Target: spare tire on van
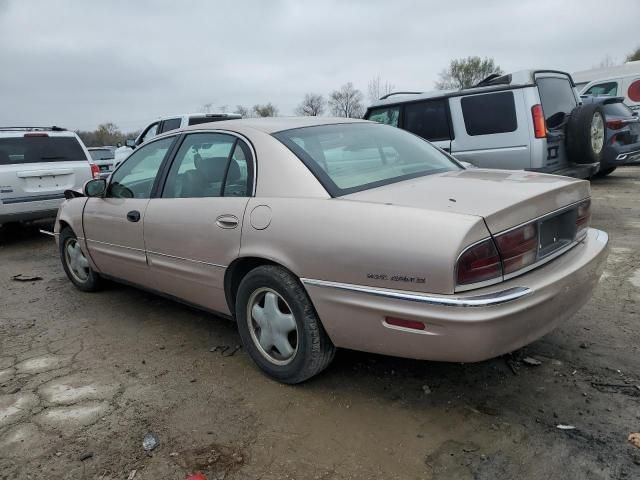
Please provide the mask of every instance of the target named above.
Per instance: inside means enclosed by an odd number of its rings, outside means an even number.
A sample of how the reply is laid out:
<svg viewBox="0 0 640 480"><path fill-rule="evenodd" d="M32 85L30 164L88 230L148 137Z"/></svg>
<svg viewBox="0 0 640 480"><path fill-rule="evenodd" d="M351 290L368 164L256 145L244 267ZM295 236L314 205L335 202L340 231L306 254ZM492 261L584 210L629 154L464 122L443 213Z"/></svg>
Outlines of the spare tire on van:
<svg viewBox="0 0 640 480"><path fill-rule="evenodd" d="M605 116L602 107L598 104L588 104L577 107L571 112L566 131L567 139L566 143L568 159L572 162L578 164L592 164L600 162L606 137L607 130Z"/></svg>

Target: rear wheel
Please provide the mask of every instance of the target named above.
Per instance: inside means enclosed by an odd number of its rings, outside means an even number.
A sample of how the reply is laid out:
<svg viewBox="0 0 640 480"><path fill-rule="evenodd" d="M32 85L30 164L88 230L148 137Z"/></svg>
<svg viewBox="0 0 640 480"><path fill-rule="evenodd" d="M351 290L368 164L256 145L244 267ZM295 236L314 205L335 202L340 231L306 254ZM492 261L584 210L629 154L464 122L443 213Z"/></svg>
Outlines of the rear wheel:
<svg viewBox="0 0 640 480"><path fill-rule="evenodd" d="M60 254L63 267L70 281L79 289L83 291L95 291L99 289L100 285L100 277L91 267L80 246L80 244L76 236L70 228L66 227L60 233Z"/></svg>
<svg viewBox="0 0 640 480"><path fill-rule="evenodd" d="M300 383L319 373L327 367L335 355L335 348L325 331L305 291L296 277L286 270L280 267L270 265L257 267L246 275L239 285L235 308L239 332L243 343L254 362L268 375L281 382L291 384Z"/></svg>
<svg viewBox="0 0 640 480"><path fill-rule="evenodd" d="M592 164L600 162L606 138L607 130L604 112L601 106L596 104L588 104L576 108L572 111L567 126L567 152L569 160L577 164Z"/></svg>

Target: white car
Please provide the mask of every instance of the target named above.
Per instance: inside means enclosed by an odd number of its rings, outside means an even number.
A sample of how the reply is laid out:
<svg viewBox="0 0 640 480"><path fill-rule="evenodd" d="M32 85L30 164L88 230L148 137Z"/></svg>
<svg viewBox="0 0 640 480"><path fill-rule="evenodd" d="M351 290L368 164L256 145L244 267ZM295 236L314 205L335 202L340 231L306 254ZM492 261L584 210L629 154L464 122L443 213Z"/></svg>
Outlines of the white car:
<svg viewBox="0 0 640 480"><path fill-rule="evenodd" d="M618 66L584 71L575 73L573 77L581 96L599 96L624 97L624 103L634 111L640 112L640 61L632 61Z"/></svg>
<svg viewBox="0 0 640 480"><path fill-rule="evenodd" d="M239 119L243 117L239 114L221 113L191 113L164 117L154 121L147 125L140 133L135 140L127 140L126 145L115 150L114 167L116 167L138 146L159 134L189 126L225 120Z"/></svg>
<svg viewBox="0 0 640 480"><path fill-rule="evenodd" d="M70 189L81 189L85 182L99 175L99 167L89 161L90 156L85 146L75 133L58 127L0 127L0 224L29 221L55 217L60 204L64 199L64 191Z"/></svg>

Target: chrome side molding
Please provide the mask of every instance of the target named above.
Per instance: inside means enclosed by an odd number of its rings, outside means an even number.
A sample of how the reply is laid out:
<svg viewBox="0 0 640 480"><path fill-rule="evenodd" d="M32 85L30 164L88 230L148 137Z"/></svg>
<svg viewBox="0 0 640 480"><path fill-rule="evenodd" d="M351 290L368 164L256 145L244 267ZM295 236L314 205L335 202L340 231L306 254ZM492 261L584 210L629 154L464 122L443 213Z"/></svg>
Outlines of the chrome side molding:
<svg viewBox="0 0 640 480"><path fill-rule="evenodd" d="M502 304L508 302L515 300L532 293L532 289L525 287L514 287L488 294L471 296L434 296L426 294L393 290L314 279L302 278L301 280L304 285L309 285L368 294L385 298L409 301L439 306L464 307L484 307Z"/></svg>

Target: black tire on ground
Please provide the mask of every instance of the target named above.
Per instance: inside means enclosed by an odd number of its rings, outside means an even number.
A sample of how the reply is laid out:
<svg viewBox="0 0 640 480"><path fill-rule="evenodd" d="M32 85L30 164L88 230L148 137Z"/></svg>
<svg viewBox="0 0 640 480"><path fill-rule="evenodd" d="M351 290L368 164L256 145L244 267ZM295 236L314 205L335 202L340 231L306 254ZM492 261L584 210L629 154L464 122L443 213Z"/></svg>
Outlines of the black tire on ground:
<svg viewBox="0 0 640 480"><path fill-rule="evenodd" d="M604 142L599 151L594 151L592 140L592 123L595 116L599 115L602 121L603 135L605 140L607 131L605 116L602 107L597 104L589 104L576 107L571 113L567 126L567 139L566 144L567 150L567 154L569 161L577 164L591 164L600 162L602 153L604 149Z"/></svg>
<svg viewBox="0 0 640 480"><path fill-rule="evenodd" d="M614 171L615 171L617 167L612 167L602 170L598 171L598 173L594 176L599 177L604 177L610 174Z"/></svg>
<svg viewBox="0 0 640 480"><path fill-rule="evenodd" d="M336 349L326 333L305 290L297 278L284 268L271 265L264 265L254 269L245 276L238 287L235 309L239 332L244 346L253 360L264 373L281 382L288 384L300 383L319 373L327 367L334 358ZM253 308L259 300L260 292L266 292L277 296L279 311L291 312L295 323L295 332L289 332L294 334L296 349L292 356L278 364L266 357L280 354L277 350L270 349L268 353L260 346L258 336L263 333L252 315Z"/></svg>
<svg viewBox="0 0 640 480"><path fill-rule="evenodd" d="M71 282L80 290L87 292L91 292L99 290L101 286L101 277L89 265L86 270L86 278L82 278L76 273L74 273L71 263L70 256L67 251L68 246L77 244L77 237L69 227L64 227L60 233L59 239L60 251L60 256L64 271Z"/></svg>

